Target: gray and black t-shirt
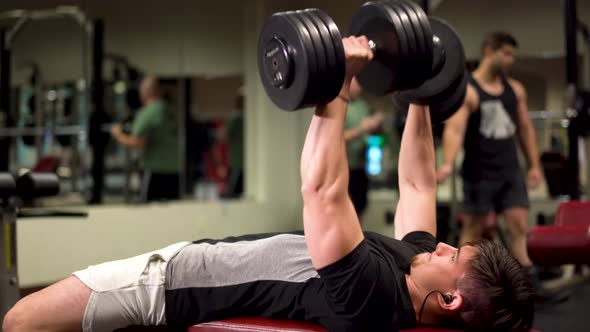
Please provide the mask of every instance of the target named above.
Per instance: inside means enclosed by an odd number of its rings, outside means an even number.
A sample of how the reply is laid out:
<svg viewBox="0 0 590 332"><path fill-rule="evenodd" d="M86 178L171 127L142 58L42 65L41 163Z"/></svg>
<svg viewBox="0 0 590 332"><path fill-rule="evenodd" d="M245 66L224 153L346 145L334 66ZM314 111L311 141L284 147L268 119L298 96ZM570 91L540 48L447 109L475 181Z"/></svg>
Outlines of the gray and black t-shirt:
<svg viewBox="0 0 590 332"><path fill-rule="evenodd" d="M333 264L319 270L313 268L303 233L260 234L226 238L221 240L200 240L182 249L168 264L166 288L166 319L169 326L181 328L203 322L228 318L252 316L309 321L319 323L331 331L393 331L415 327L415 314L404 277L409 272L411 258L419 253L435 251L436 242L432 235L425 232L410 233L401 241L370 232L365 232L365 239L349 254Z"/></svg>

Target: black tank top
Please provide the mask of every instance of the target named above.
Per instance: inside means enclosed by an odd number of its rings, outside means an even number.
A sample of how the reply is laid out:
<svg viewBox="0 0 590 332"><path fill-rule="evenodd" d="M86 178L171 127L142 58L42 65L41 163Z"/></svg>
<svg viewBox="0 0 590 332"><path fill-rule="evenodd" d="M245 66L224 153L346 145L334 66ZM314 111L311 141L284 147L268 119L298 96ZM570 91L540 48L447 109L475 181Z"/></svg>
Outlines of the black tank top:
<svg viewBox="0 0 590 332"><path fill-rule="evenodd" d="M499 95L491 95L483 90L473 77L470 77L470 83L475 89L479 96L479 103L477 111L472 114L469 119L464 142L464 149L465 153L462 170L462 175L465 180L500 179L512 176L519 171L518 159L515 138L517 131L517 97L506 78L502 77L503 92Z"/></svg>

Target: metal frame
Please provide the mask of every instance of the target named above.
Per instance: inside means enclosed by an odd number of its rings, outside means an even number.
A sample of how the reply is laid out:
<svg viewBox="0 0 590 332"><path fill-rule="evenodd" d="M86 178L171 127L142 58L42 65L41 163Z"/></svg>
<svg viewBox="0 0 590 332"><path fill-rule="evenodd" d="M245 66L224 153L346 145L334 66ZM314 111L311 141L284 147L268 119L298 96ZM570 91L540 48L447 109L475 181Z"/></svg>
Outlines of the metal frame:
<svg viewBox="0 0 590 332"><path fill-rule="evenodd" d="M10 309L20 298L20 293L17 267L16 224L16 217L17 211L13 204L12 205L7 197L2 203L0 214L0 318L3 318Z"/></svg>
<svg viewBox="0 0 590 332"><path fill-rule="evenodd" d="M90 70L88 46L89 41L96 38L95 28L96 24L79 8L75 6L59 6L51 9L35 10L13 10L0 13L0 21L16 20L13 26L0 33L0 101L0 111L5 111L5 127L12 127L9 110L1 105L3 104L10 105L10 50L17 36L29 22L54 19L72 19L81 27L82 49L81 53L82 59L82 78L84 82L83 96L85 103L86 114L82 128L76 133L72 133L74 146L78 146L78 140L85 141L90 126L89 119L91 111L104 111L104 107L90 110L90 93L91 79L94 86L102 86L102 71ZM0 149L6 152L0 152L0 171L8 171L10 167L9 160L9 154L10 139L0 138ZM88 173L88 165L86 165L84 157L78 158L82 162L83 168L81 176L85 177ZM39 158L41 153L41 140L37 138L36 142ZM83 156L88 155L88 144L83 144L84 150L81 154ZM93 95L93 103L102 100L102 96ZM98 62L102 63L102 57L98 60L94 58L92 62L93 67ZM104 159L104 153L93 158ZM36 119L38 125L42 123L42 119ZM40 98L37 98L37 103L40 103ZM92 177L96 181L101 179ZM82 194L86 196L85 189ZM96 51L91 55L96 56ZM73 150L78 152L78 148ZM103 38L101 30L101 39ZM102 56L102 48L100 55Z"/></svg>
<svg viewBox="0 0 590 332"><path fill-rule="evenodd" d="M5 45L7 30L0 30L0 116L4 127L12 126L12 120L10 116L10 107L11 103L10 98L11 91L10 84L10 52ZM10 149L10 140L6 138L0 138L0 171L4 170L7 171L9 167Z"/></svg>
<svg viewBox="0 0 590 332"><path fill-rule="evenodd" d="M577 33L578 29L577 8L577 0L566 0L564 3L565 41L566 57L567 93L568 99L567 106L568 110L575 110L575 97L578 92L578 75L577 52ZM574 115L569 124L568 129L568 175L568 192L570 200L579 200L581 195L579 155L578 150L579 146L578 141L579 134L578 125ZM576 112L567 112L571 114Z"/></svg>
<svg viewBox="0 0 590 332"><path fill-rule="evenodd" d="M37 10L13 10L1 13L0 14L0 21L5 20L15 19L17 20L14 26L8 30L5 39L6 44L9 49L12 45L12 43L18 34L26 24L30 21L53 19L57 19L72 18L80 25L87 35L92 34L92 25L86 14L77 7L73 6L59 6L53 9Z"/></svg>

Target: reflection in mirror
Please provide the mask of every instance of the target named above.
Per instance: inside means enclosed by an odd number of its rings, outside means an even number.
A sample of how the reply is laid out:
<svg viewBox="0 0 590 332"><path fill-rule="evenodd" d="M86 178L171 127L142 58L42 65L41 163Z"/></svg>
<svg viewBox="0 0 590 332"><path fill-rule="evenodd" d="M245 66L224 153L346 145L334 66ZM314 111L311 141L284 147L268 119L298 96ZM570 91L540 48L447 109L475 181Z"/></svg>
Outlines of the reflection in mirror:
<svg viewBox="0 0 590 332"><path fill-rule="evenodd" d="M64 0L58 3L43 1L23 2L8 0L0 3L0 31L9 29L21 22L19 33L13 35L8 57L2 56L3 66L10 66L9 84L0 83L0 87L10 90L7 98L2 97L1 109L8 110L1 125L6 138L0 139L1 170L18 173L33 169L57 173L62 183L62 194L51 204L72 205L130 203L175 198L219 199L240 197L243 190L243 122L239 89L242 85L241 34L236 34L236 28L241 26L241 6L225 12L226 19L209 22L210 15L222 6L215 4L194 4L199 11L185 10L189 3L178 1L172 3L129 1L114 6L105 2ZM162 132L154 129L147 111L152 108L140 96L141 80L149 75L154 75L160 80L162 110L150 111L166 123ZM216 29L215 47L210 47L210 34L194 34L219 23ZM149 197L149 183L166 183L154 191L166 197ZM18 14L43 11L30 21L20 21ZM131 10L138 14L133 16L119 15ZM151 152L155 141L160 147Z"/></svg>
<svg viewBox="0 0 590 332"><path fill-rule="evenodd" d="M141 203L182 198L205 200L239 198L243 191L243 97L241 93L242 78L237 76L218 78L150 77L139 74L143 77L135 82L114 79L105 81L106 109L112 110L107 115L121 126L112 125L111 136L105 154L105 202Z"/></svg>
<svg viewBox="0 0 590 332"><path fill-rule="evenodd" d="M242 196L243 190L244 140L244 117L243 113L244 97L242 93L242 76L229 76L217 78L193 78L190 93L190 104L186 119L187 134L186 139L186 193L199 200L208 200L238 198Z"/></svg>
<svg viewBox="0 0 590 332"><path fill-rule="evenodd" d="M60 205L69 204L85 204L87 185L85 159L87 148L85 136L86 128L88 92L87 77L88 55L86 48L91 32L91 22L87 15L77 7L72 6L50 7L44 6L40 8L26 8L18 11L13 7L2 7L0 11L1 66L0 95L2 113L1 162L1 171L16 174L23 174L29 171L53 173L59 175L61 195L43 203ZM62 45L51 48L44 44L47 35L51 35L51 45ZM67 63L63 62L64 57L71 60Z"/></svg>

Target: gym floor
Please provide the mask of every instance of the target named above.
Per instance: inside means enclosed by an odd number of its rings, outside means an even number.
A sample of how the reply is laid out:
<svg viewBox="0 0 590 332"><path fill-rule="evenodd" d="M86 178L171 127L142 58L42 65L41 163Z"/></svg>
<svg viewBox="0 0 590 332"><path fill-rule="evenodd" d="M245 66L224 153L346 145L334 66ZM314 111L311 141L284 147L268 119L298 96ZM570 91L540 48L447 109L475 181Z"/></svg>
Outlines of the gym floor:
<svg viewBox="0 0 590 332"><path fill-rule="evenodd" d="M590 317L589 313L590 295L590 281L588 278L583 282L566 289L570 292L569 300L560 304L545 308L537 308L534 327L541 332L566 331L590 331Z"/></svg>

